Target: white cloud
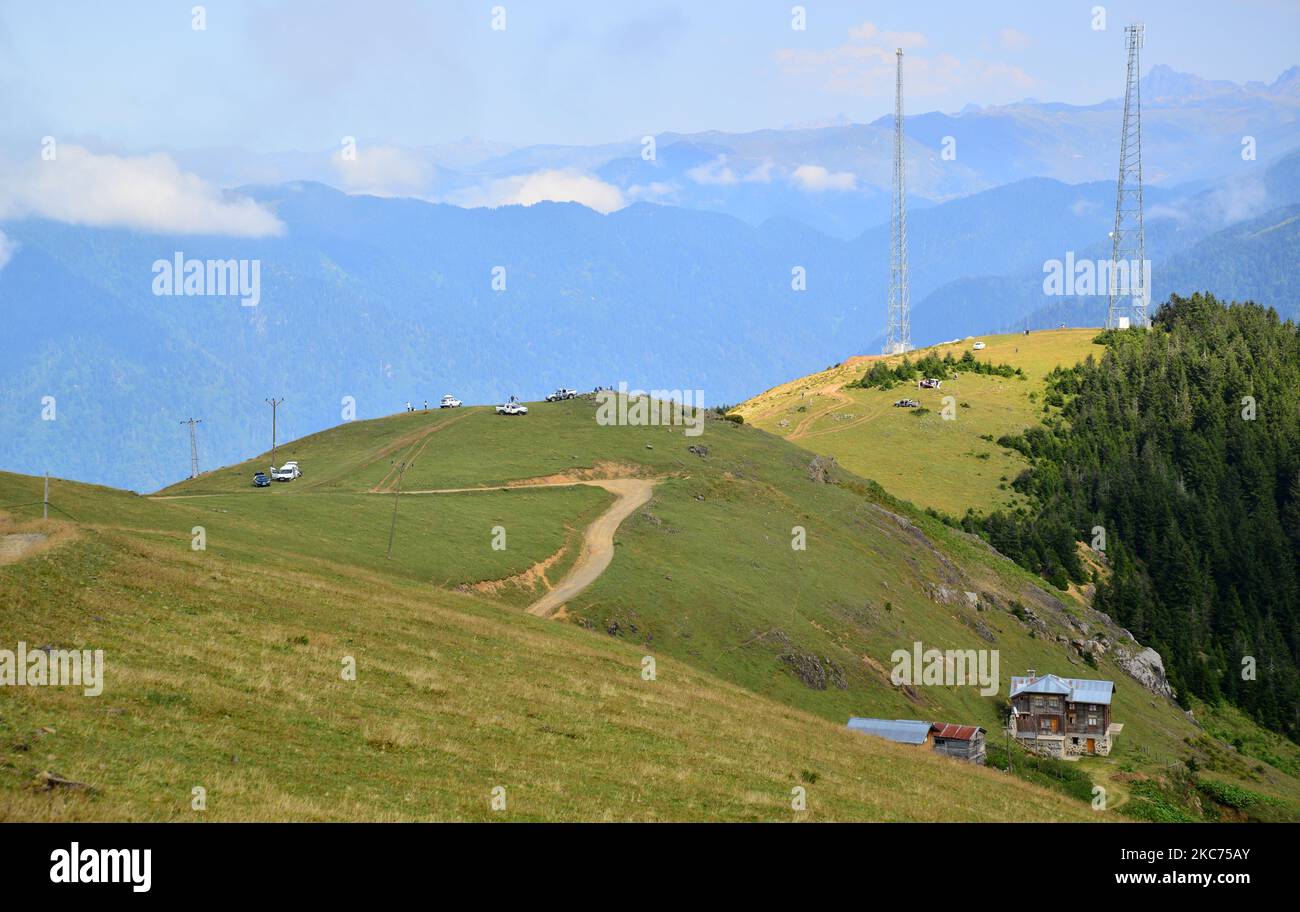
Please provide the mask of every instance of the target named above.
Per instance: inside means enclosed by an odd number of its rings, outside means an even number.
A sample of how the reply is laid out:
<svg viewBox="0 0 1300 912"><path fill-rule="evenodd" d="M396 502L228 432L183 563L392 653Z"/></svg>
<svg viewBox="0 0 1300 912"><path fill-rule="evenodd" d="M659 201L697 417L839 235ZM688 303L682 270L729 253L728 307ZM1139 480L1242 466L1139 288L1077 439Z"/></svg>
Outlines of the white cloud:
<svg viewBox="0 0 1300 912"><path fill-rule="evenodd" d="M738 179L735 173L726 163L726 155L719 155L717 158L688 170L686 174L692 180L701 185L718 185L729 186L737 183Z"/></svg>
<svg viewBox="0 0 1300 912"><path fill-rule="evenodd" d="M856 188L856 176L850 172L829 172L826 168L816 165L799 165L792 174L792 179L805 190L813 192L820 192L830 190L844 191Z"/></svg>
<svg viewBox="0 0 1300 912"><path fill-rule="evenodd" d="M918 32L904 32L882 31L868 20L859 25L851 27L848 34L852 40L863 43L873 42L888 48L902 48L907 49L920 47L926 44L925 36Z"/></svg>
<svg viewBox="0 0 1300 912"><path fill-rule="evenodd" d="M677 189L673 184L665 182L651 182L645 185L632 185L627 188L627 195L634 199L661 199L673 195Z"/></svg>
<svg viewBox="0 0 1300 912"><path fill-rule="evenodd" d="M357 146L355 158L345 159L341 148L332 155L331 162L347 192L385 197L418 195L428 187L433 175L433 170L430 164L408 150L392 146L362 146Z"/></svg>
<svg viewBox="0 0 1300 912"><path fill-rule="evenodd" d="M893 96L896 76L896 48L908 50L926 47L927 41L922 33L881 31L870 21L849 29L847 41L837 46L823 49L784 48L775 52L775 60L785 75L819 80L822 90L830 93L884 98ZM1000 62L971 59L962 60L950 54L940 53L931 56L908 52L904 62L909 98L926 98L954 92L991 91L1022 93L1036 84L1035 80L1017 66ZM1013 37L1004 36L1004 40L1016 41Z"/></svg>
<svg viewBox="0 0 1300 912"><path fill-rule="evenodd" d="M1014 51L1023 50L1030 45L1031 39L1025 34L1013 28L1004 28L1000 30L998 38L1000 47L1005 50Z"/></svg>
<svg viewBox="0 0 1300 912"><path fill-rule="evenodd" d="M743 181L749 183L770 183L772 178L772 173L774 166L774 162L770 160L766 160L744 176Z"/></svg>
<svg viewBox="0 0 1300 912"><path fill-rule="evenodd" d="M59 145L56 160L47 161L34 158L23 164L0 168L0 218L42 217L66 223L99 227L121 227L156 233L203 234L254 237L283 234L284 226L271 212L252 200L227 194L195 175L183 172L169 156L160 154L132 157L94 154L79 146Z"/></svg>
<svg viewBox="0 0 1300 912"><path fill-rule="evenodd" d="M537 172L494 180L484 186L471 188L450 195L446 201L463 207L495 207L509 205L529 206L542 201L575 202L602 213L607 213L624 207L627 201L619 188L585 172L570 170L543 170Z"/></svg>

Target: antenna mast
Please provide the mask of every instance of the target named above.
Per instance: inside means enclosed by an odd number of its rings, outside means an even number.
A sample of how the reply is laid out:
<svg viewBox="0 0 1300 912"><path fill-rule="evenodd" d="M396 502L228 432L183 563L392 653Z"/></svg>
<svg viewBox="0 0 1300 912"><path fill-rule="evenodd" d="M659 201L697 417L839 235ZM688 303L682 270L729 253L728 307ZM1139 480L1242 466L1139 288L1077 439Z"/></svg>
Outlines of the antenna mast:
<svg viewBox="0 0 1300 912"><path fill-rule="evenodd" d="M1116 329L1122 319L1131 317L1132 325L1148 326L1148 307L1150 290L1145 285L1146 268L1143 211L1140 111L1140 50L1144 43L1144 24L1136 23L1125 28L1127 51L1127 72L1114 229L1112 233L1112 256L1109 269L1107 329ZM1122 270L1127 284L1122 287L1118 275Z"/></svg>
<svg viewBox="0 0 1300 912"><path fill-rule="evenodd" d="M191 459L191 473L190 478L195 478L199 475L197 445L196 441L195 426L200 423L202 423L202 419L195 419L191 418L178 422L183 425L189 424L189 428Z"/></svg>
<svg viewBox="0 0 1300 912"><path fill-rule="evenodd" d="M906 192L904 146L903 87L903 50L899 47L896 51L897 60L895 124L893 170L893 194L891 210L891 265L885 354L896 354L911 350L910 331L906 216Z"/></svg>

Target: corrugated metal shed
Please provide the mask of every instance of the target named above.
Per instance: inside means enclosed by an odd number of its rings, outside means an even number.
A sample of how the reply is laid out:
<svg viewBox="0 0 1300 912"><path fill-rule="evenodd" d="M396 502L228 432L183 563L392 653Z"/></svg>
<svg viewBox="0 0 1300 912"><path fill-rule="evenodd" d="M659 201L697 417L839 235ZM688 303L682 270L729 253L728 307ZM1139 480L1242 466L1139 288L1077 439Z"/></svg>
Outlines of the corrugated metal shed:
<svg viewBox="0 0 1300 912"><path fill-rule="evenodd" d="M926 721L906 720L889 720L854 717L847 722L848 729L885 738L900 743L922 745L927 740L932 724Z"/></svg>
<svg viewBox="0 0 1300 912"><path fill-rule="evenodd" d="M987 733L981 726L959 725L947 723L934 723L932 730L935 737L939 738L969 741L978 733Z"/></svg>
<svg viewBox="0 0 1300 912"><path fill-rule="evenodd" d="M1014 697L1022 693L1060 695L1064 696L1071 702L1110 705L1115 687L1114 683L1108 680L1062 678L1052 674L1034 678L1012 676L1010 697Z"/></svg>

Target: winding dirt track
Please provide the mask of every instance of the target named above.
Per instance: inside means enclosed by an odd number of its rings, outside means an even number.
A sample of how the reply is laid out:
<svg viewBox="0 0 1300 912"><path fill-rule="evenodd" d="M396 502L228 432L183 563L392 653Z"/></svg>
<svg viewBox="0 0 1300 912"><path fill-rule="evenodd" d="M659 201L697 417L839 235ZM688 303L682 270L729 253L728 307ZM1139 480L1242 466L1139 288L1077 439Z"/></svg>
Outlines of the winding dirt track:
<svg viewBox="0 0 1300 912"><path fill-rule="evenodd" d="M651 498L657 480L641 478L612 478L608 479L581 479L523 484L517 483L496 487L475 487L404 491L403 495L425 495L506 489L518 490L530 487L567 487L581 484L600 487L615 495L615 502L586 528L579 556L569 571L555 587L526 609L528 614L542 618L550 617L563 605L594 582L611 564L614 552L614 536L623 521Z"/></svg>
<svg viewBox="0 0 1300 912"><path fill-rule="evenodd" d="M612 562L614 550L614 536L623 521L651 498L658 479L625 477L600 479L573 479L515 482L503 485L401 491L401 496L412 496L504 490L518 490L537 487L568 487L583 485L600 487L615 495L615 502L586 528L579 556L564 578L540 599L526 609L528 614L539 617L551 617L558 609L597 579ZM215 494L155 495L152 499L164 500L223 495ZM371 494L387 494L377 488L370 490Z"/></svg>
<svg viewBox="0 0 1300 912"><path fill-rule="evenodd" d="M574 565L558 585L527 609L527 613L539 617L549 617L564 604L596 580L612 562L614 550L613 536L623 521L652 497L655 482L648 479L625 478L587 481L581 483L599 486L616 495L616 501L585 529L581 551Z"/></svg>

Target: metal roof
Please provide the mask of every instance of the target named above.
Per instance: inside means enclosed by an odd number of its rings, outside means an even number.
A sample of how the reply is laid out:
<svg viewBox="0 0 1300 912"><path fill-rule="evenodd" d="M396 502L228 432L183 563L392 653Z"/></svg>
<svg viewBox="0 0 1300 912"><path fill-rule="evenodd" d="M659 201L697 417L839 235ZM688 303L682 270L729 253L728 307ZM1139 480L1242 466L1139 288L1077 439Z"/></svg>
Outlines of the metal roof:
<svg viewBox="0 0 1300 912"><path fill-rule="evenodd" d="M931 723L926 721L908 720L891 720L851 717L846 725L849 729L885 738L892 741L909 744L923 744L930 733Z"/></svg>
<svg viewBox="0 0 1300 912"><path fill-rule="evenodd" d="M978 733L987 733L982 727L969 725L959 725L947 723L933 723L932 730L935 737L956 740L969 741Z"/></svg>
<svg viewBox="0 0 1300 912"><path fill-rule="evenodd" d="M1023 693L1038 694L1064 695L1069 702L1110 705L1115 687L1114 683L1108 680L1062 678L1052 674L1032 678L1012 676L1011 681L1011 698Z"/></svg>

